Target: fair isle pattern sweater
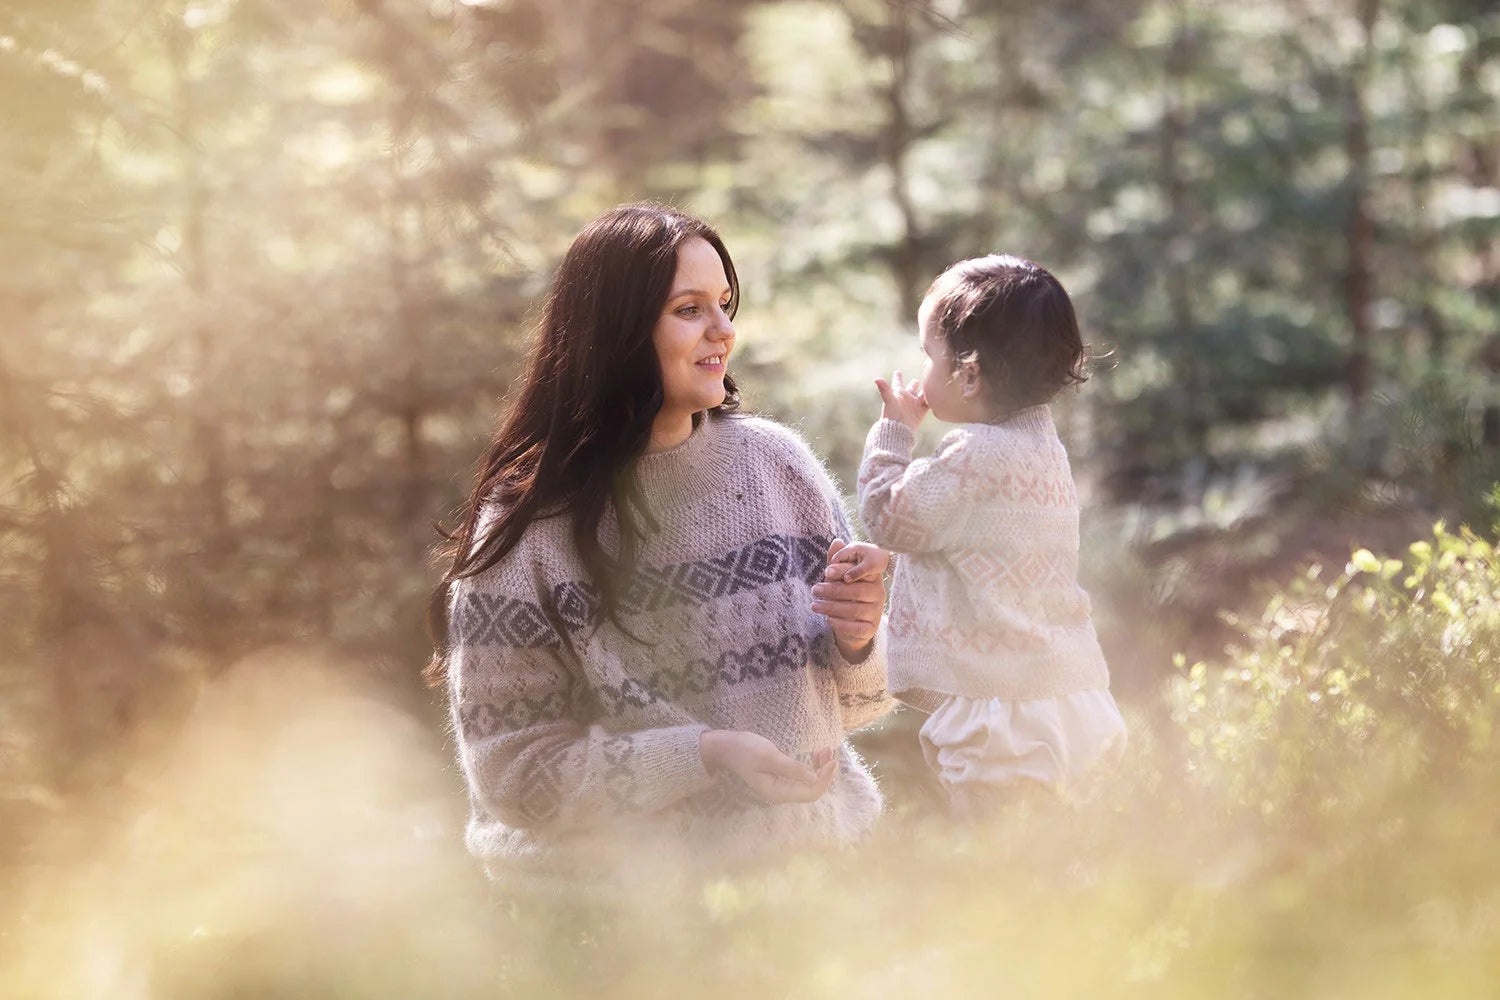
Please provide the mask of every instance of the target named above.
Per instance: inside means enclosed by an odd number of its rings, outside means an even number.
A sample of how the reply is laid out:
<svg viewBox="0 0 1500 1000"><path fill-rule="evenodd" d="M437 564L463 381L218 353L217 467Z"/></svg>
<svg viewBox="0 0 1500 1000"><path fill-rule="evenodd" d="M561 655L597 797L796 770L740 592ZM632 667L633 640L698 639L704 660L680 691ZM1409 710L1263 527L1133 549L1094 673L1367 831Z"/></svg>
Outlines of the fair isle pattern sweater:
<svg viewBox="0 0 1500 1000"><path fill-rule="evenodd" d="M859 664L842 659L827 620L811 611L811 585L821 580L831 538L852 539L837 490L807 445L792 432L763 418L707 416L678 447L641 458L636 469L644 503L655 519L622 594L620 618L635 640L598 612L596 595L571 543L571 517L559 516L532 522L516 549L492 569L455 585L450 603L450 697L460 762L471 795L467 845L498 878L521 872L583 886L641 867L643 856L676 856L668 867L718 864L782 849L854 841L872 825L882 806L874 781L845 741L845 734L889 711L883 650L878 646ZM728 771L710 777L699 758L699 734L710 728L750 730L764 735L785 753L805 759L820 748L841 747L839 772L831 790L813 804L766 805Z"/></svg>
<svg viewBox="0 0 1500 1000"><path fill-rule="evenodd" d="M914 432L896 420L880 419L868 435L858 481L859 512L873 541L898 553L887 623L891 689L904 701L929 712L948 695L1018 701L1056 697L1109 686L1108 670L1092 623L1089 598L1078 584L1079 506L1067 455L1046 405L1027 408L999 424L962 424L944 437L931 457L913 460Z"/></svg>

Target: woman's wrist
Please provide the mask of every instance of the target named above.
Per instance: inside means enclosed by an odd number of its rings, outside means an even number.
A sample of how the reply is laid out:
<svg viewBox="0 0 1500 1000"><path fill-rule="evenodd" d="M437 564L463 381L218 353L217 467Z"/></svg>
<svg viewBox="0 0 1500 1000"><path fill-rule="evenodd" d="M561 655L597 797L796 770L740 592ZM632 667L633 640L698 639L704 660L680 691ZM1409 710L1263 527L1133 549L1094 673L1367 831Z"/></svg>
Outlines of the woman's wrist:
<svg viewBox="0 0 1500 1000"><path fill-rule="evenodd" d="M711 774L722 768L722 753L726 731L720 730L706 729L699 733L699 757L704 769Z"/></svg>

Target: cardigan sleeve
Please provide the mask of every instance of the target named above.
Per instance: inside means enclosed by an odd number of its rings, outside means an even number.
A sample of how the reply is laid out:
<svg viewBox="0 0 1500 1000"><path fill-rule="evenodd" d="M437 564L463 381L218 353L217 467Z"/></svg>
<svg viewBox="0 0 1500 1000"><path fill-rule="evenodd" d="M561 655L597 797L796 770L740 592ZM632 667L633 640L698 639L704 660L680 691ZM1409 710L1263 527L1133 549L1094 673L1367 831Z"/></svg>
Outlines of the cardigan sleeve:
<svg viewBox="0 0 1500 1000"><path fill-rule="evenodd" d="M707 787L713 782L701 762L698 739L707 726L692 724L613 734L587 722L589 706L565 659L564 645L539 602L497 592L468 579L456 585L451 615L449 666L451 704L459 758L467 783L478 801L504 825L521 828L591 825L620 815L650 813Z"/></svg>
<svg viewBox="0 0 1500 1000"><path fill-rule="evenodd" d="M883 418L875 423L868 435L858 477L859 514L873 541L894 552L910 554L938 551L960 540L964 536L965 487L971 437L960 428L945 436L931 457L912 460L915 432L897 421Z"/></svg>

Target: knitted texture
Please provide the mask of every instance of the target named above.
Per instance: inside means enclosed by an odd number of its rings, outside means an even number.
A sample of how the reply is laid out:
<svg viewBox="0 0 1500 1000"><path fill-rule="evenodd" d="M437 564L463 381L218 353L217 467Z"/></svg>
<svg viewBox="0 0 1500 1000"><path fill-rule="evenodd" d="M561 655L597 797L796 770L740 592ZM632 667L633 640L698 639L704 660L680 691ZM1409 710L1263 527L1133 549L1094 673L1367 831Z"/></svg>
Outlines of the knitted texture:
<svg viewBox="0 0 1500 1000"><path fill-rule="evenodd" d="M1026 409L999 424L964 424L945 435L931 457L912 460L915 436L909 427L889 419L878 420L868 435L858 481L859 512L873 541L898 553L887 621L891 689L903 700L930 712L944 695L1021 700L1055 697L1108 686L1108 670L1094 631L1088 596L1078 585L1079 508L1069 463L1047 405Z"/></svg>
<svg viewBox="0 0 1500 1000"><path fill-rule="evenodd" d="M450 606L450 697L459 758L470 792L469 849L497 872L531 871L548 878L589 883L640 866L641 852L674 857L673 866L727 862L788 847L852 841L870 827L882 807L874 781L845 741L845 733L891 710L881 646L857 664L843 660L826 619L811 610L811 584L821 580L831 538L852 539L837 490L804 441L776 423L757 418L706 416L683 445L640 458L636 470L645 507L656 521L621 592L619 617L633 638L599 613L598 595L575 553L568 516L540 519L530 524L517 548L493 568L454 586ZM807 760L819 748L840 747L839 771L832 789L813 804L766 805L728 771L711 778L699 758L699 737L708 728L749 730L764 735L785 753ZM610 517L603 541L617 537Z"/></svg>

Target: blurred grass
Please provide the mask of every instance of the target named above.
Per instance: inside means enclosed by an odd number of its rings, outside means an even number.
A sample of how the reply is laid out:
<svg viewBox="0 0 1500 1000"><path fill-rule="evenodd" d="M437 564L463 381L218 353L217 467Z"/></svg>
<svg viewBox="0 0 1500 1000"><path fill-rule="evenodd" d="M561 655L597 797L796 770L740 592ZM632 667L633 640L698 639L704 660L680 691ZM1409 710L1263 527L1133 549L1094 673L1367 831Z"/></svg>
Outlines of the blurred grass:
<svg viewBox="0 0 1500 1000"><path fill-rule="evenodd" d="M241 663L203 693L188 721L130 767L125 785L91 802L59 805L45 827L68 836L35 846L0 903L0 983L8 997L714 996L719 997L1093 996L1146 997L1489 997L1500 974L1500 878L1493 854L1500 823L1496 730L1500 703L1500 564L1484 539L1441 531L1394 559L1359 551L1341 574L1302 574L1240 630L1243 639L1214 661L1182 665L1160 709L1129 709L1133 741L1125 762L1090 800L1065 805L1031 802L981 825L946 821L915 751L915 717L902 713L858 737L890 796L890 812L870 842L852 851L808 854L704 882L663 887L632 907L496 898L461 851L462 795L437 725L374 693L355 667L289 649Z"/></svg>

